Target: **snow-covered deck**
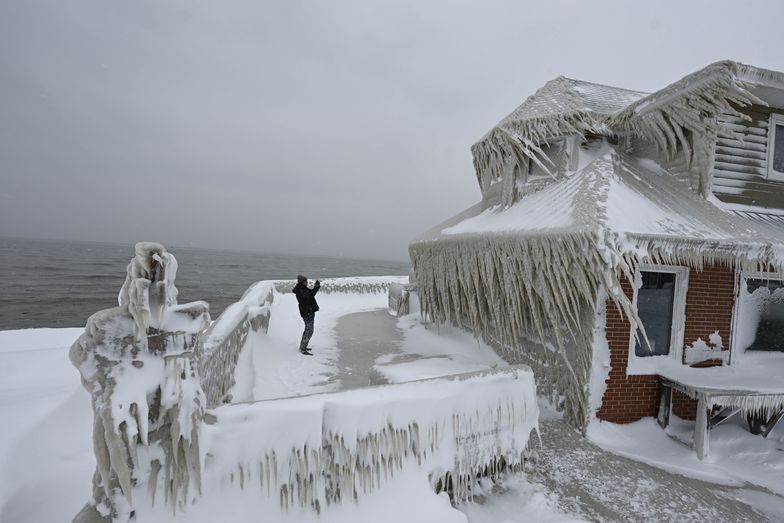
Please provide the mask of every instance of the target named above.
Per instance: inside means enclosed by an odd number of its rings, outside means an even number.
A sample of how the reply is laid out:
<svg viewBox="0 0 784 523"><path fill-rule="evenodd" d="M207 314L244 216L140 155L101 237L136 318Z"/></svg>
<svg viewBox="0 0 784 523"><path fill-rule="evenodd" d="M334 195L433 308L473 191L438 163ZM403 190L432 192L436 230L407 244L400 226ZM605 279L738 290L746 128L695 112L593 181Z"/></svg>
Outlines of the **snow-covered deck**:
<svg viewBox="0 0 784 523"><path fill-rule="evenodd" d="M730 365L701 368L690 367L679 363L673 359L663 359L656 365L656 373L663 377L673 381L678 381L714 394L731 393L784 395L784 354L778 353L761 353L752 354L749 351Z"/></svg>
<svg viewBox="0 0 784 523"><path fill-rule="evenodd" d="M784 411L784 383L781 378L784 374L784 354L755 354L745 354L733 365L702 368L695 368L683 365L673 360L663 360L657 367L657 373L662 380L658 420L663 429L669 425L673 390L679 391L698 401L693 443L699 460L709 455L710 431L714 425L738 413L755 413L771 420L763 434L767 436L781 418ZM711 418L715 406L722 409L718 417Z"/></svg>

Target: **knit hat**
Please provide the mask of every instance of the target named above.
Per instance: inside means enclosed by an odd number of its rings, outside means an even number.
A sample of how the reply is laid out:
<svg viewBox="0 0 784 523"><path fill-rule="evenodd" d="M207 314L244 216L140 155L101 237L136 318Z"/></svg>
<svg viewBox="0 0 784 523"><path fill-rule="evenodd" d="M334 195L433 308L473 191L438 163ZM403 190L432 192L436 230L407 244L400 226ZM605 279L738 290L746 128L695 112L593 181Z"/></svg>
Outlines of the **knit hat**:
<svg viewBox="0 0 784 523"><path fill-rule="evenodd" d="M298 275L297 278L297 283L300 284L304 284L307 282L307 278L306 277L302 275Z"/></svg>

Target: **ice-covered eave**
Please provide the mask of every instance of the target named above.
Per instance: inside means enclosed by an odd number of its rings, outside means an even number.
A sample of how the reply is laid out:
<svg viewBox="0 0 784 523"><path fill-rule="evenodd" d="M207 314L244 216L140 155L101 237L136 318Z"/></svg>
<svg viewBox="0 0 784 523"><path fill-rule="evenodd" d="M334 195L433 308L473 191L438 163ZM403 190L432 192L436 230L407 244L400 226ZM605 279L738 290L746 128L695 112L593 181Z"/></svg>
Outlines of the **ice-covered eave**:
<svg viewBox="0 0 784 523"><path fill-rule="evenodd" d="M420 236L408 245L412 246L435 243L462 243L476 241L502 241L548 240L575 237L588 237L595 238L598 231L597 227L583 226L575 226L571 227L546 228L538 229L528 229L470 232L465 232L450 234L445 234L438 230L434 230Z"/></svg>
<svg viewBox="0 0 784 523"><path fill-rule="evenodd" d="M501 178L508 169L513 169L515 165L524 166L530 160L549 172L551 168L541 146L554 140L572 136L584 137L588 134L607 135L611 134L607 124L609 117L589 110L559 113L541 117L525 119L510 125L503 122L492 129L471 147L478 184L483 187L483 179L493 180Z"/></svg>
<svg viewBox="0 0 784 523"><path fill-rule="evenodd" d="M652 234L628 233L619 236L624 257L633 261L660 264L685 265L697 269L711 265L719 264L736 267L745 270L759 270L764 267L784 268L784 244L769 242L752 242L739 240L695 238Z"/></svg>
<svg viewBox="0 0 784 523"><path fill-rule="evenodd" d="M708 111L702 116L710 116L719 108L726 108L728 100L744 105L751 103L764 103L749 92L748 87L769 76L762 74L755 68L731 61L721 61L712 64L636 101L610 119L610 126L620 131L626 129L629 122L663 110L667 111L678 108L685 102L698 102L693 109Z"/></svg>
<svg viewBox="0 0 784 523"><path fill-rule="evenodd" d="M632 322L637 315L619 283L621 277L632 278L622 259L605 242L599 227L556 231L514 231L442 235L413 242L409 247L423 314L434 322L468 326L478 336L517 351L526 351L532 337L552 343L570 376L568 380L572 385L565 391L567 418L580 427L586 418L587 399L585 390L592 356L592 328L586 324L586 313L596 306L598 294L604 290Z"/></svg>
<svg viewBox="0 0 784 523"><path fill-rule="evenodd" d="M610 120L608 125L616 133L638 136L655 144L659 150L670 156L681 149L688 164L696 173L699 182L698 191L705 198L709 193L712 180L713 157L716 135L720 127L719 116L729 114L745 120L750 119L736 108L753 104L768 105L749 90L753 85L743 80L747 67L729 60L712 64L656 92L633 103Z"/></svg>
<svg viewBox="0 0 784 523"><path fill-rule="evenodd" d="M737 78L747 84L762 87L768 87L776 89L784 89L784 73L776 71L756 67L745 64L737 63Z"/></svg>
<svg viewBox="0 0 784 523"><path fill-rule="evenodd" d="M692 258L709 257L719 260L736 261L745 260L752 262L758 261L776 265L784 264L784 242L753 242L737 239L717 239L659 234L628 232L612 232L618 239L618 252L625 256L643 252L649 248L658 252L671 251L692 251ZM433 244L464 244L472 242L515 241L553 241L557 242L576 237L592 239L598 243L603 228L585 225L565 228L530 229L472 232L444 234L439 231L432 231L427 235L422 235L410 243L410 247Z"/></svg>

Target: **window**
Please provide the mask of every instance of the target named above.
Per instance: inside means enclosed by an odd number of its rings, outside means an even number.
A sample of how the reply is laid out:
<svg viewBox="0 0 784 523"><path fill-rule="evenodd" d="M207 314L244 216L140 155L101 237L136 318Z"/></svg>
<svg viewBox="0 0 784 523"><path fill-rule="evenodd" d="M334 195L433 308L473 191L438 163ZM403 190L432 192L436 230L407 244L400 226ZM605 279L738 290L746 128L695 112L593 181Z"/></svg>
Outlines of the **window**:
<svg viewBox="0 0 784 523"><path fill-rule="evenodd" d="M683 355L683 343L686 294L688 286L688 268L662 265L642 265L637 272L633 302L646 333L650 346L645 341L640 331L630 332L629 351L627 375L643 375L656 373L657 365L661 358L673 359L680 362Z"/></svg>
<svg viewBox="0 0 784 523"><path fill-rule="evenodd" d="M561 141L557 141L550 144L541 144L539 147L543 154L535 153L541 165L529 158L529 164L527 181L545 180L550 181L554 177L559 175L561 168L561 162L563 153L564 145Z"/></svg>
<svg viewBox="0 0 784 523"><path fill-rule="evenodd" d="M641 271L642 286L637 289L637 307L638 315L644 327L650 347L646 343L640 331L635 341L635 356L644 357L669 354L672 334L673 313L675 302L675 281L676 275L672 273Z"/></svg>
<svg viewBox="0 0 784 523"><path fill-rule="evenodd" d="M784 181L784 115L773 113L770 117L768 133L768 180L775 180Z"/></svg>
<svg viewBox="0 0 784 523"><path fill-rule="evenodd" d="M777 351L784 352L784 282L780 274L765 273L743 274L736 312L736 327L737 347L742 351Z"/></svg>

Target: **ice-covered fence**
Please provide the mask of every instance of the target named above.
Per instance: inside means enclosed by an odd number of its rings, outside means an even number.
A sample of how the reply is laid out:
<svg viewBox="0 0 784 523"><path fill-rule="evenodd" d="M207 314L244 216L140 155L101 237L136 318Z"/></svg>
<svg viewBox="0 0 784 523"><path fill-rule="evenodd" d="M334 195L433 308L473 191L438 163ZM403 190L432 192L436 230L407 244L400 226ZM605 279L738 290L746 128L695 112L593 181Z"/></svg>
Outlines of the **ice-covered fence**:
<svg viewBox="0 0 784 523"><path fill-rule="evenodd" d="M220 498L235 489L250 490L265 500L258 502L286 510L298 506L320 511L330 504L354 500L381 487L403 469L412 468L427 477L433 486L451 490L457 500L468 498L478 477L520 467L532 430L537 427L538 411L533 374L528 367L520 366L497 371L476 373L349 391L218 407L208 412L213 423L201 426L202 451L205 455L202 498ZM198 511L201 500L187 510Z"/></svg>
<svg viewBox="0 0 784 523"><path fill-rule="evenodd" d="M405 276L383 276L381 277L355 277L333 278L321 280L321 288L319 292L323 294L338 293L354 293L358 294L377 293L387 293L391 284L406 284L409 278ZM290 293L297 282L293 280L279 280L274 282L275 288L278 292L285 293Z"/></svg>
<svg viewBox="0 0 784 523"><path fill-rule="evenodd" d="M274 283L270 281L262 281L254 284L245 292L240 300L228 307L203 335L202 352L200 356L200 373L202 377L202 386L209 405L219 404L226 396L235 383L235 372L239 355L251 333L266 332L269 324L270 306L274 298Z"/></svg>

